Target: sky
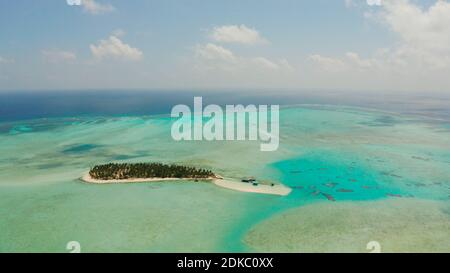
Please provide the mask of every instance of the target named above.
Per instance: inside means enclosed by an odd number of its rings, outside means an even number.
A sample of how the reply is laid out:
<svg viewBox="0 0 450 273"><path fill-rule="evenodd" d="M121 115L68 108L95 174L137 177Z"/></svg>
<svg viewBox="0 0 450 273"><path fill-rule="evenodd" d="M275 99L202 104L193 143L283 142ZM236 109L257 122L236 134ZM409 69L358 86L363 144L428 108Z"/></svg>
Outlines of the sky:
<svg viewBox="0 0 450 273"><path fill-rule="evenodd" d="M146 89L282 89L346 90L404 92L410 91L450 93L450 2L445 0L194 0L13 0L0 0L0 90Z"/></svg>

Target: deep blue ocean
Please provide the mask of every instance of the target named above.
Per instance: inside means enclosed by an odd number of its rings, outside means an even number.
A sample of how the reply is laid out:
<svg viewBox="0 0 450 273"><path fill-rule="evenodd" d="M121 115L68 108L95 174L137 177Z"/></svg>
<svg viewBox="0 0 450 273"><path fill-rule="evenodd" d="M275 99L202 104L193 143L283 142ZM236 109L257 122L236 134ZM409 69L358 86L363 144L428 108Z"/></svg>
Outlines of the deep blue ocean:
<svg viewBox="0 0 450 273"><path fill-rule="evenodd" d="M369 108L407 114L419 115L431 118L448 120L450 116L450 95L445 95L409 93L391 93L336 91L284 91L269 90L259 91L255 90L201 91L169 91L141 90L137 91L123 90L91 90L89 91L6 91L0 92L0 121L10 121L41 118L84 116L131 116L168 114L174 105L180 104L193 105L193 96L203 96L203 105L212 104L224 105L229 104L257 105L264 104L295 105L300 104L337 105Z"/></svg>

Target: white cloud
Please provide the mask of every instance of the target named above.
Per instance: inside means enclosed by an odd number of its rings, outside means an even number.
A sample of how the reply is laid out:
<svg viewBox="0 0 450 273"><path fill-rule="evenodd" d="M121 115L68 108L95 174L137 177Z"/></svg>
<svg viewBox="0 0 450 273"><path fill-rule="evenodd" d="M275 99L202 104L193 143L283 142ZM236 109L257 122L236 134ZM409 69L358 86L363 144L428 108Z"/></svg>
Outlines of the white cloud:
<svg viewBox="0 0 450 273"><path fill-rule="evenodd" d="M381 6L383 2L381 1L383 0L344 0L345 5L347 8L354 7L360 7L364 5L375 6Z"/></svg>
<svg viewBox="0 0 450 273"><path fill-rule="evenodd" d="M115 29L112 33L112 35L117 37L121 37L125 36L126 32L122 29Z"/></svg>
<svg viewBox="0 0 450 273"><path fill-rule="evenodd" d="M104 4L96 2L96 0L83 0L82 3L84 10L89 13L94 15L108 13L113 11L116 9L110 4Z"/></svg>
<svg viewBox="0 0 450 273"><path fill-rule="evenodd" d="M2 58L4 57L0 56L0 64L10 64L14 63L14 60L12 59Z"/></svg>
<svg viewBox="0 0 450 273"><path fill-rule="evenodd" d="M213 40L217 42L232 43L236 43L248 45L262 44L267 43L267 40L262 37L256 29L250 28L244 25L224 25L226 26L215 27L210 35Z"/></svg>
<svg viewBox="0 0 450 273"><path fill-rule="evenodd" d="M195 49L195 53L198 62L196 67L201 69L210 70L224 71L236 73L259 71L259 72L264 71L268 72L273 71L287 71L293 69L286 59L277 60L273 60L263 57L246 57L237 55L230 50L215 44L209 43L205 45L198 45Z"/></svg>
<svg viewBox="0 0 450 273"><path fill-rule="evenodd" d="M384 66L385 69L403 69L407 67L408 69L432 73L437 70L446 69L450 68L450 2L439 0L427 8L424 8L415 4L409 0L385 0L380 2L382 11L371 15L369 19L379 20L382 24L386 26L395 34L399 37L399 41L396 46L386 49L380 50L374 57L379 64Z"/></svg>
<svg viewBox="0 0 450 273"><path fill-rule="evenodd" d="M387 72L395 72L412 75L415 73L427 73L431 74L437 72L450 69L450 3L446 1L438 1L427 8L423 8L415 4L408 0L384 0L382 3L382 10L370 17L378 20L395 34L399 37L399 42L394 46L390 48L379 49L370 58L362 58L357 53L351 52L347 53L342 57L325 57L319 54L312 55L310 59L321 66L325 70L332 71L353 70L357 69L368 70L375 70Z"/></svg>
<svg viewBox="0 0 450 273"><path fill-rule="evenodd" d="M313 87L348 89L364 89L418 91L431 90L435 91L448 92L450 85L450 29L450 2L441 0L435 1L428 5L419 5L416 1L408 0L383 0L377 8L369 7L363 12L369 12L370 16L364 16L369 20L373 20L388 29L397 37L397 41L391 46L377 49L371 54L364 56L354 52L348 52L338 56L327 56L323 54L314 54L308 58L314 65L303 71L306 83ZM359 4L353 0L354 5Z"/></svg>
<svg viewBox="0 0 450 273"><path fill-rule="evenodd" d="M108 39L104 40L100 40L99 45L90 45L90 49L92 54L96 60L101 60L109 58L126 60L133 61L140 61L143 57L143 53L140 49L132 47L122 41L116 36L112 35Z"/></svg>
<svg viewBox="0 0 450 273"><path fill-rule="evenodd" d="M354 3L353 2L352 0L345 0L344 2L346 7L352 7Z"/></svg>
<svg viewBox="0 0 450 273"><path fill-rule="evenodd" d="M380 6L382 5L382 1L380 0L368 0L366 1L369 6Z"/></svg>
<svg viewBox="0 0 450 273"><path fill-rule="evenodd" d="M57 50L44 50L41 52L45 61L51 63L71 62L74 62L77 58L75 53L69 51Z"/></svg>
<svg viewBox="0 0 450 273"><path fill-rule="evenodd" d="M267 69L276 70L280 69L280 65L266 58L262 57L255 57L257 58L253 58L252 60L256 65Z"/></svg>
<svg viewBox="0 0 450 273"><path fill-rule="evenodd" d="M352 65L356 66L357 68L364 69L371 69L378 68L378 61L375 59L364 59L359 56L359 54L352 52L348 52L345 54L346 60L346 61Z"/></svg>
<svg viewBox="0 0 450 273"><path fill-rule="evenodd" d="M377 59L373 58L364 58L360 57L358 53L352 52L348 52L342 57L334 57L324 56L317 54L311 55L308 59L318 66L323 70L331 72L340 72L352 70L367 71L375 69L381 69L381 65Z"/></svg>
<svg viewBox="0 0 450 273"><path fill-rule="evenodd" d="M381 17L384 22L387 23L391 30L400 36L403 42L402 47L407 47L422 51L433 52L437 54L444 53L448 54L450 51L450 3L446 1L438 1L426 10L423 9L407 0L392 0L382 2L385 10Z"/></svg>
<svg viewBox="0 0 450 273"><path fill-rule="evenodd" d="M337 58L335 58L323 56L319 54L314 54L310 56L309 55L309 60L316 64L322 69L326 71L330 71L334 72L343 70L347 67L344 61Z"/></svg>
<svg viewBox="0 0 450 273"><path fill-rule="evenodd" d="M292 83L292 79L298 79L296 71L286 59L280 59L258 55L254 56L250 55L245 55L220 45L212 43L198 45L193 48L194 52L194 57L185 59L180 65L180 70L183 76L178 77L178 82L183 82L183 85L194 86L204 88L255 88L259 87L264 88L273 88L287 85Z"/></svg>
<svg viewBox="0 0 450 273"><path fill-rule="evenodd" d="M205 45L200 45L196 47L196 55L201 58L207 60L213 61L215 60L227 62L235 62L238 60L237 59L233 53L229 50L221 46L210 43L209 43Z"/></svg>

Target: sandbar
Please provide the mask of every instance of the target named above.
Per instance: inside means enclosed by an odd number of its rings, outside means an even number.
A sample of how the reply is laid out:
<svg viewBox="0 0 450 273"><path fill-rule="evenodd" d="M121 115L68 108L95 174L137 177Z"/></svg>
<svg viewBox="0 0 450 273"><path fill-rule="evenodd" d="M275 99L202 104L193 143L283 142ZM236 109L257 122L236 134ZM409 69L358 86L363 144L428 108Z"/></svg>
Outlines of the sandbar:
<svg viewBox="0 0 450 273"><path fill-rule="evenodd" d="M246 183L238 181L234 181L230 179L215 179L213 181L215 185L225 188L238 191L245 192L265 194L268 194L284 196L288 195L292 190L291 188L285 186L280 184L270 185L266 185L262 184L254 185L251 183Z"/></svg>
<svg viewBox="0 0 450 273"><path fill-rule="evenodd" d="M246 183L238 181L234 181L231 179L226 179L219 176L208 178L199 179L189 178L142 178L120 179L105 180L95 179L90 176L89 173L87 173L81 177L81 180L88 183L97 184L113 184L136 183L161 182L166 181L192 181L196 180L201 181L212 181L216 185L220 187L236 191L253 193L266 194L285 196L289 194L293 190L290 188L280 184L270 185L266 185L262 184L254 185L251 183Z"/></svg>

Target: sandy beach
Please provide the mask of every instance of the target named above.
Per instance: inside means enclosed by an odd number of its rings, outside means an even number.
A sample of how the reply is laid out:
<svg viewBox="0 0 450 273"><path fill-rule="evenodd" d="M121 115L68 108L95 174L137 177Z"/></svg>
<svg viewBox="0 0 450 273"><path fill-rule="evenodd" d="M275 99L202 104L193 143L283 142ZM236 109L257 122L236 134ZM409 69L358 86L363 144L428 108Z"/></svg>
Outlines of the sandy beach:
<svg viewBox="0 0 450 273"><path fill-rule="evenodd" d="M99 184L108 184L129 183L139 183L152 182L173 181L194 180L196 179L190 178L141 178L125 179L101 180L92 178L89 174L89 172L81 177L81 180L88 183ZM207 179L198 179L196 180L203 181L212 181L213 179L214 178L209 178Z"/></svg>
<svg viewBox="0 0 450 273"><path fill-rule="evenodd" d="M292 190L292 189L281 184L277 184L273 186L260 184L255 186L251 183L245 183L238 181L234 181L227 179L216 179L213 181L215 185L225 188L238 191L245 192L276 195L285 196L289 194Z"/></svg>
<svg viewBox="0 0 450 273"><path fill-rule="evenodd" d="M246 192L264 194L268 194L286 196L291 192L291 189L281 184L277 184L273 186L260 184L256 186L250 183L245 183L237 181L233 181L229 179L224 179L218 175L219 178L198 179L201 181L212 181L216 185L220 187L242 192ZM81 177L81 180L88 183L99 184L108 184L131 183L161 182L166 181L173 181L194 180L191 178L136 178L132 179L112 180L101 180L92 178L88 173Z"/></svg>

